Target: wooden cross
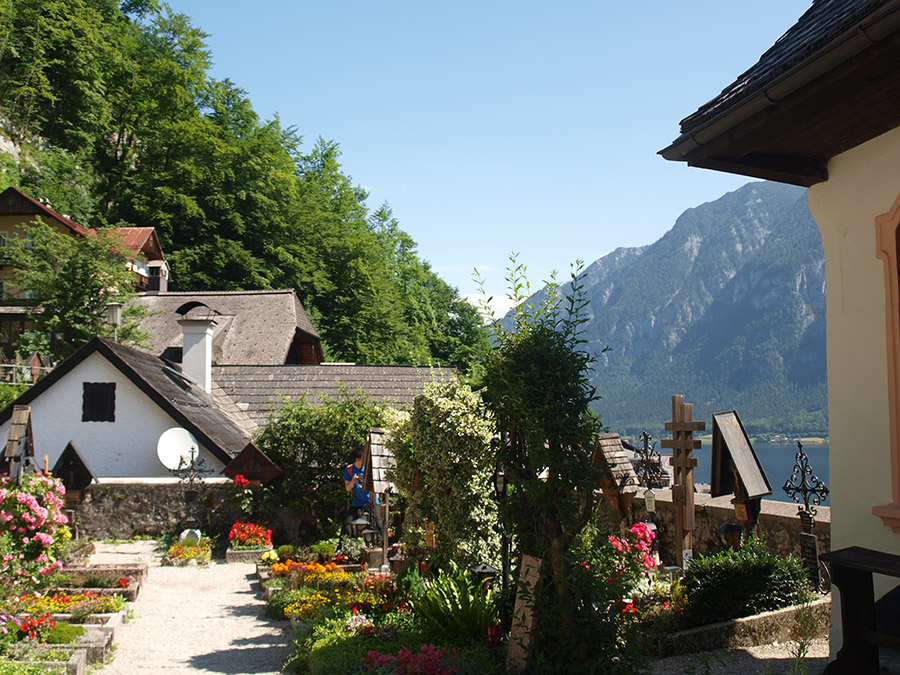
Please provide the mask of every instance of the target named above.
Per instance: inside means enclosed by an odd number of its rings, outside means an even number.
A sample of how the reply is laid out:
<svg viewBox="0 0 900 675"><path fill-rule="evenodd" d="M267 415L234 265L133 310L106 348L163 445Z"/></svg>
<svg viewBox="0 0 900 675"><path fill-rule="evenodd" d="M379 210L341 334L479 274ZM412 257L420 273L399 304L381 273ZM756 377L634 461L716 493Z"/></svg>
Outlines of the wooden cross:
<svg viewBox="0 0 900 675"><path fill-rule="evenodd" d="M686 559L692 555L692 531L694 527L694 492L693 471L697 464L697 460L693 455L693 450L701 448L701 441L693 439L693 432L705 430L705 421L692 421L692 404L685 404L683 395L674 395L672 399L672 421L665 424L666 430L672 432L674 438L661 440L661 447L673 449L671 460L674 471L673 494L673 504L675 508L675 521L676 551L678 566L683 567Z"/></svg>

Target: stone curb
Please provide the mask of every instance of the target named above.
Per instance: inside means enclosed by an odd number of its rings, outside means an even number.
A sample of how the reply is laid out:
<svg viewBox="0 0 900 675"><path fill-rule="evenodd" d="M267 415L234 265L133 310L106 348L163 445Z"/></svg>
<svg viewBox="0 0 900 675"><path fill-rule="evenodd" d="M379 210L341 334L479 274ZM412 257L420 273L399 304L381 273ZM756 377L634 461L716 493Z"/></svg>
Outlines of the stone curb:
<svg viewBox="0 0 900 675"><path fill-rule="evenodd" d="M778 642L786 643L794 639L793 634L799 612L804 609L805 605L798 605L756 615L699 627L662 636L658 640L659 656L664 657L733 648L747 647ZM811 638L827 638L829 633L831 609L831 595L813 601L808 605L812 610L816 628Z"/></svg>

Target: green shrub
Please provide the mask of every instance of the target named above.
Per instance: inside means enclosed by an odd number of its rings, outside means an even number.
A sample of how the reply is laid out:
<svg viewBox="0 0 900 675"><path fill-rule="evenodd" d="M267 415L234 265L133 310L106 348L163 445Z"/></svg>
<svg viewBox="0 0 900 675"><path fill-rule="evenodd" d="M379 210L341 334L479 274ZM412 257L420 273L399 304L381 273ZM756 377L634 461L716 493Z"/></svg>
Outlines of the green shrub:
<svg viewBox="0 0 900 675"><path fill-rule="evenodd" d="M85 633L84 627L80 625L74 625L67 622L58 621L55 625L46 631L43 635L43 642L50 644L72 644Z"/></svg>
<svg viewBox="0 0 900 675"><path fill-rule="evenodd" d="M292 558L295 554L296 550L294 546L288 545L279 546L276 550L276 554L278 555L279 561L284 562Z"/></svg>
<svg viewBox="0 0 900 675"><path fill-rule="evenodd" d="M403 563L397 576L396 585L399 593L412 601L416 601L424 595L426 588L422 577L419 572L417 560L408 560Z"/></svg>
<svg viewBox="0 0 900 675"><path fill-rule="evenodd" d="M810 592L805 568L801 560L793 556L782 556L765 550L763 541L754 537L739 551L727 550L693 559L682 581L687 595L689 620L695 625L699 625L743 617L800 603L808 599Z"/></svg>
<svg viewBox="0 0 900 675"><path fill-rule="evenodd" d="M321 562L328 562L333 560L336 552L338 542L338 538L332 538L330 539L322 540L310 546L311 551L317 555Z"/></svg>
<svg viewBox="0 0 900 675"><path fill-rule="evenodd" d="M274 592L266 603L264 611L265 615L271 618L282 620L286 618L284 611L286 607L292 603L297 601L309 594L315 592L315 589L307 588L301 588L299 589L280 589Z"/></svg>
<svg viewBox="0 0 900 675"><path fill-rule="evenodd" d="M494 595L488 586L481 584L466 570L462 570L452 564L449 572L440 574L431 584L420 599L413 603L414 610L427 626L440 635L453 639L485 639L488 633L488 627L499 623Z"/></svg>

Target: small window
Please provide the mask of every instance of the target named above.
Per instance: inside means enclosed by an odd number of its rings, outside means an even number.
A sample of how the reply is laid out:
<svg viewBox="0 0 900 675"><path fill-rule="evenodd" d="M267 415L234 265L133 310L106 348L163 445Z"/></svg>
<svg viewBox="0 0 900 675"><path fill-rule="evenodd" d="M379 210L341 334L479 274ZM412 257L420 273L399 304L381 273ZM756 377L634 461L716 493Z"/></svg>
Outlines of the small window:
<svg viewBox="0 0 900 675"><path fill-rule="evenodd" d="M82 421L115 422L115 397L116 383L92 383L84 382L83 387L83 410Z"/></svg>
<svg viewBox="0 0 900 675"><path fill-rule="evenodd" d="M8 232L0 232L0 248L7 248L9 244L9 236Z"/></svg>

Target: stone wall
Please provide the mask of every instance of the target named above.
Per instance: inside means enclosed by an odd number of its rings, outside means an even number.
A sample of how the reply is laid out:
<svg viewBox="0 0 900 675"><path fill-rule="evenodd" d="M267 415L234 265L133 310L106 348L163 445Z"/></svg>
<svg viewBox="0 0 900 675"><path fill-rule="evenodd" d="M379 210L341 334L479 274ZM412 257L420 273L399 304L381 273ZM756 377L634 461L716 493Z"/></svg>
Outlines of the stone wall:
<svg viewBox="0 0 900 675"><path fill-rule="evenodd" d="M186 486L182 483L111 483L91 484L85 489L83 501L76 509L77 532L80 538L101 539L107 538L126 539L137 535L157 536L175 531L182 526L187 513L185 498ZM199 495L194 506L203 530L212 533L227 532L234 519L234 514L224 501L224 484L205 483L199 487Z"/></svg>
<svg viewBox="0 0 900 675"><path fill-rule="evenodd" d="M82 539L125 539L137 536L158 536L179 531L183 526L187 514L185 495L188 488L185 484L172 481L145 481L91 484L85 489L82 503L76 508L77 534ZM199 494L192 505L203 533L226 535L234 522L244 517L227 503L226 498L230 483L206 482L198 486ZM284 513L270 522L274 540L281 543L300 541L316 537L317 523L309 516L300 516Z"/></svg>
<svg viewBox="0 0 900 675"><path fill-rule="evenodd" d="M763 499L756 532L765 536L768 549L783 554L794 554L800 557L800 541L801 525L795 504ZM695 554L708 551L713 548L722 548L715 530L726 524L739 524L729 495L712 499L709 494L695 493L695 529L693 533L693 550ZM675 514L672 502L671 490L654 490L656 497L656 512L653 519L657 526L661 560L667 565L674 565L676 560L675 535ZM813 532L819 537L819 554L830 551L830 507L819 507ZM638 496L632 506L632 521L648 519L642 496ZM642 495L643 489L637 493Z"/></svg>

